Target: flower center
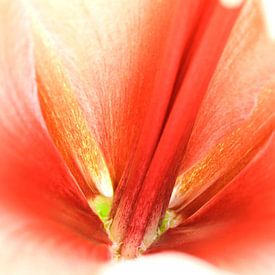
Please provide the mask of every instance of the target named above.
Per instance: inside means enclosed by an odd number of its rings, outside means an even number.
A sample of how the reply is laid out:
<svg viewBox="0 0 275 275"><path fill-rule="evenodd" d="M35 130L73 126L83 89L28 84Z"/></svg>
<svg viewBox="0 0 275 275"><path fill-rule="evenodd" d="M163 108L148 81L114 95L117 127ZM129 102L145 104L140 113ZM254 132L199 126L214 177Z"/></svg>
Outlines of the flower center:
<svg viewBox="0 0 275 275"><path fill-rule="evenodd" d="M178 6L171 22L170 31L159 64L146 116L136 145L133 149L132 156L115 190L112 183L112 178L102 151L89 127L84 113L73 91L64 65L52 50L53 46L49 42L48 33L35 21L36 43L39 49L36 53L38 90L41 107L46 124L55 144L65 161L81 191L85 196L90 206L103 222L105 228L114 244L115 254L127 258L135 257L144 251L163 233L191 215L210 199L224 186L245 166L268 135L272 124L272 119L263 120L263 113L271 112L275 102L270 89L266 89L258 99L257 105L251 119L227 135L200 160L179 176L179 169L202 101L239 12L240 8L228 9L222 6L219 1L198 1L197 6L191 1L178 1ZM191 11L189 17L182 17L182 12L188 4ZM46 57L42 53L47 51L50 54Z"/></svg>

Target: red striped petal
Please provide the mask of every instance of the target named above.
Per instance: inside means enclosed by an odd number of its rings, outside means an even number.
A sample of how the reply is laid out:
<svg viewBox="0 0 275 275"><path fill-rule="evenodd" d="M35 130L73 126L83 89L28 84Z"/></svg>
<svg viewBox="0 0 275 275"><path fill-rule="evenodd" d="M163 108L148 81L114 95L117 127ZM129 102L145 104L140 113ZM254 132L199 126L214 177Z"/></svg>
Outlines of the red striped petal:
<svg viewBox="0 0 275 275"><path fill-rule="evenodd" d="M177 173L178 164L187 144L198 109L223 49L239 11L239 8L231 10L223 7L218 1L209 2L194 38L191 50L186 57L187 61L184 78L176 95L166 122L160 136L156 135L159 123L148 125L144 132L144 140L150 140L148 145L144 142L141 152L148 158L143 160L143 155L136 150L138 161L134 158L129 176L130 183L121 201L112 226L115 241L122 242L121 254L126 257L132 257L136 255L141 246L145 248L154 240L160 219L167 207ZM177 51L183 51L177 47L177 35L181 34L184 38L187 33L179 28L174 34L175 28L172 24L172 35L171 44L175 43ZM177 9L178 13L174 18L179 22L184 22L184 17L181 16L181 9ZM171 97L173 87L166 86L166 93ZM175 76L167 74L171 82L175 81ZM165 104L160 104L164 111L166 111ZM196 79L197 74L202 74L200 78ZM186 8L182 2L182 9ZM157 129L152 129L156 125ZM210 40L213 44L209 45Z"/></svg>
<svg viewBox="0 0 275 275"><path fill-rule="evenodd" d="M111 229L112 235L116 242L120 242L125 234L133 208L133 203L136 199L142 187L144 178L146 174L160 138L169 105L176 79L181 63L182 56L188 51L188 43L199 16L203 7L202 2L196 1L195 4L190 1L178 1L170 25L168 35L163 50L155 78L152 95L150 99L150 103L146 112L146 115L137 144L133 149L132 153L133 157L129 160L128 166L120 182L116 191L112 211L114 218Z"/></svg>

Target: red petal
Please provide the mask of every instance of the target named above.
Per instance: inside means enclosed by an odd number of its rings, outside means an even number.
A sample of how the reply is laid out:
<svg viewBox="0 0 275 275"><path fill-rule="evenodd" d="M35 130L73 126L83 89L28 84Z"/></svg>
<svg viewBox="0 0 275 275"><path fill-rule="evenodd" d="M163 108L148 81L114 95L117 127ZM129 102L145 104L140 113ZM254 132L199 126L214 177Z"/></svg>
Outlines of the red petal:
<svg viewBox="0 0 275 275"><path fill-rule="evenodd" d="M143 185L143 181L145 177L162 132L168 109L170 100L173 93L173 89L180 66L182 57L188 51L188 42L203 8L202 2L196 1L176 1L175 9L170 24L168 33L160 60L159 65L154 81L153 91L150 100L141 132L137 143L132 152L132 157L129 161L128 165L115 193L114 204L112 208L112 212L114 219L111 230L113 238L118 242L121 242L126 232L133 209L135 201Z"/></svg>
<svg viewBox="0 0 275 275"><path fill-rule="evenodd" d="M275 166L275 137L273 135L249 165L217 196L192 217L187 220L179 227L166 232L159 242L150 252L166 249L170 249L182 251L200 257L220 266L236 272L253 272L261 274L268 274L274 266L275 240L275 184L274 186L275 176L274 172Z"/></svg>
<svg viewBox="0 0 275 275"><path fill-rule="evenodd" d="M0 203L1 212L13 217L15 226L20 219L28 221L28 226L20 231L20 235L29 232L33 238L40 236L44 240L55 240L59 243L72 244L71 253L75 253L74 245L85 248L93 260L106 260L109 254L107 247L108 240L98 219L91 211L86 201L77 188L75 182L66 168L50 139L41 118L36 91L34 64L32 53L32 45L30 37L29 25L21 6L16 2L2 1L0 8L1 13L0 22L0 93L1 97L0 118ZM12 224L4 224L4 228L10 226Z"/></svg>
<svg viewBox="0 0 275 275"><path fill-rule="evenodd" d="M267 35L259 5L248 1L232 34L201 107L194 127L182 165L182 174L178 179L176 191L170 206L184 207L193 200L212 184L223 177L227 171L232 170L245 156L247 152L253 149L264 135L264 128L272 130L272 115L274 107L275 94L274 90L275 46Z"/></svg>
<svg viewBox="0 0 275 275"><path fill-rule="evenodd" d="M63 79L56 80L51 68L56 66L56 57L59 61L60 69L65 76L72 92L75 96L88 123L91 133L102 150L115 186L119 180L128 160L139 133L150 97L153 80L157 69L158 60L166 33L167 25L174 6L165 1L152 2L147 0L137 1L124 1L106 2L97 0L89 1L53 1L32 1L31 5L26 5L34 21L34 28L39 27L38 34L44 36L44 46L37 47L37 56L40 69L39 77L42 83L50 86L48 90L54 89L53 93L57 93L64 85ZM41 37L38 42L41 46Z"/></svg>
<svg viewBox="0 0 275 275"><path fill-rule="evenodd" d="M122 248L122 253L126 256L130 257L136 254L139 246L142 244L145 248L152 242L156 233L159 222L168 205L169 200L177 174L179 160L185 150L194 122L199 107L217 63L223 50L228 37L234 24L240 9L238 8L232 10L224 8L218 1L211 1L206 11L200 24L192 45L191 51L187 57L188 61L184 78L175 99L167 120L164 125L154 153L151 159L150 165L143 177L143 182L138 183L140 191L133 200L126 192L126 200L132 203L127 208L121 207L121 212L118 216L118 222L119 226L127 225L129 229L124 237L124 244ZM131 212L131 217L130 221L125 213L129 208ZM179 11L177 19L181 20L181 14ZM151 129L145 137L150 137ZM200 78L196 79L196 76L201 74ZM182 9L186 8L183 3ZM210 46L209 41L214 44ZM143 162L143 157L139 161ZM136 204L133 206L132 200ZM208 59L204 59L206 55ZM217 35L217 28L219 31Z"/></svg>

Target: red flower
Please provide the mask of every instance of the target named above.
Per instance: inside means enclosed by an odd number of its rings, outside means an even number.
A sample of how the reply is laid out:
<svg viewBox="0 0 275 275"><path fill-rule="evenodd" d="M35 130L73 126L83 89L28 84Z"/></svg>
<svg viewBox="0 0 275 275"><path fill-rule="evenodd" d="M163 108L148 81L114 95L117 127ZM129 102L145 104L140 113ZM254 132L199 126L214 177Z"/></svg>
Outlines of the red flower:
<svg viewBox="0 0 275 275"><path fill-rule="evenodd" d="M213 0L137 1L32 1L2 0L0 8L0 140L0 183L1 239L7 248L0 253L1 268L10 272L14 267L21 272L29 265L39 264L42 257L49 257L47 263L54 266L56 272L84 273L92 267L94 271L113 256L127 258L164 251L174 251L192 255L225 269L238 272L263 272L275 268L272 257L275 252L275 203L274 166L275 146L273 132L274 128L275 86L275 45L271 38L260 2L253 0L227 7L224 1ZM63 261L59 271L56 267Z"/></svg>

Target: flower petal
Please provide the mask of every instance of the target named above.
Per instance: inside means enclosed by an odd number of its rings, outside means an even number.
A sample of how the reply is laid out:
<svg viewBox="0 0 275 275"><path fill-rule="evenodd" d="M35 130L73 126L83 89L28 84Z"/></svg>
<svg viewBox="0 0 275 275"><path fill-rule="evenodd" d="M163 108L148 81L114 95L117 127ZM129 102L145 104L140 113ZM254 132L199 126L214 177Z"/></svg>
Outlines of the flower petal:
<svg viewBox="0 0 275 275"><path fill-rule="evenodd" d="M136 204L128 206L131 212L131 219L127 218L127 212L123 207L118 219L121 226L126 226L129 228L123 239L123 245L121 251L125 256L130 257L139 253L140 248L145 249L155 238L159 224L167 208L176 178L180 160L188 142L198 110L214 70L222 53L228 37L240 11L240 7L233 9L226 9L217 1L206 1L207 8L203 14L200 22L197 26L197 30L186 61L183 66L184 76L171 108L149 166L143 178L142 187L134 199L128 200ZM185 5L183 0L182 8L184 11ZM178 13L178 18L182 17L181 13ZM211 47L208 41L212 42ZM201 73L201 77L197 78Z"/></svg>
<svg viewBox="0 0 275 275"><path fill-rule="evenodd" d="M236 174L240 167L236 167L254 147L274 129L275 81L274 75L275 65L275 43L268 37L263 21L263 17L258 1L247 1L246 5L232 34L203 102L196 121L181 168L182 172L178 179L170 205L174 208L184 208L217 181L221 181L220 188L225 184L222 179L229 171L235 169Z"/></svg>
<svg viewBox="0 0 275 275"><path fill-rule="evenodd" d="M103 265L104 253L102 247L98 246L97 251L92 251L87 245L85 246L82 241L69 234L67 228L59 228L60 237L56 238L57 231L54 225L50 229L50 223L47 224L48 233L54 234L56 236L49 238L45 236L45 223L43 224L37 219L35 222L32 217L29 221L26 217L19 218L17 214L13 215L9 212L1 210L0 229L0 243L1 247L0 256L0 270L1 274L18 274L22 275L49 274L69 274L73 275L96 274L97 270ZM101 252L102 256L98 257Z"/></svg>
<svg viewBox="0 0 275 275"><path fill-rule="evenodd" d="M1 229L9 228L12 224L16 225L19 220L29 223L12 238L17 241L21 234L30 234L34 239L39 236L43 240L56 241L55 248L64 241L69 247L70 243L76 242L88 251L92 260L96 259L101 261L106 260L109 256L107 245L109 241L98 218L92 213L84 197L78 189L71 175L61 159L48 134L40 112L36 89L32 43L28 21L19 1L0 1L0 95L1 99L0 106L0 211L10 217L8 221L4 220L5 215L1 213ZM71 253L76 253L72 244Z"/></svg>
<svg viewBox="0 0 275 275"><path fill-rule="evenodd" d="M88 1L32 1L26 7L33 21L36 45L36 61L38 66L39 84L47 93L60 99L68 93L72 94L86 121L92 136L102 152L115 188L130 157L130 153L137 139L150 96L160 53L165 36L168 22L174 5L166 1L153 2L148 0L136 1L121 0L117 1L102 1L98 0ZM56 127L60 137L56 143L65 143L62 129ZM57 117L49 119L48 127L52 133L52 125L58 121ZM58 106L57 100L44 109L48 110ZM66 149L64 154L70 154L71 159L74 159L73 153ZM65 118L60 114L58 118L63 122Z"/></svg>
<svg viewBox="0 0 275 275"><path fill-rule="evenodd" d="M167 115L170 102L173 95L175 83L179 70L180 70L183 57L187 54L190 46L189 42L198 23L197 21L200 17L207 4L203 1L175 1L176 7L172 15L172 19L169 25L167 36L154 81L152 94L146 115L138 141L132 151L132 157L130 160L116 191L111 215L113 219L111 230L112 237L117 243L121 243L129 225L129 221L132 217L139 194L143 188L143 183L151 163L155 151L161 136ZM151 209L147 207L147 211L152 214Z"/></svg>
<svg viewBox="0 0 275 275"><path fill-rule="evenodd" d="M275 203L274 205L275 195L274 175L275 163L274 159L275 153L275 137L273 134L247 167L222 191L192 217L186 220L180 227L172 229L164 234L158 243L152 248L151 252L166 249L171 249L191 254L209 261L214 264L232 271L247 274L268 274L275 269L274 261L273 257L275 252Z"/></svg>

